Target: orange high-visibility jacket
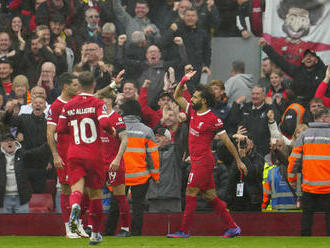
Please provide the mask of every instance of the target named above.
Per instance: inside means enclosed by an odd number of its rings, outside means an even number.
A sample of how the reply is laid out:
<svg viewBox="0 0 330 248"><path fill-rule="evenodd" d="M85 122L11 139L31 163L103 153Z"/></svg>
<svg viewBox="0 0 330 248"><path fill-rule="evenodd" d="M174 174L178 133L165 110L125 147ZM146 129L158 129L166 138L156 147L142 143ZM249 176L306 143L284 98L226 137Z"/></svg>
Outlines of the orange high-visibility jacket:
<svg viewBox="0 0 330 248"><path fill-rule="evenodd" d="M152 129L143 124L137 116L130 115L124 117L128 138L128 145L123 157L124 159L126 169L125 172L125 185L140 185L146 183L151 176L155 181L159 181L159 158L158 147L155 141L155 137Z"/></svg>
<svg viewBox="0 0 330 248"><path fill-rule="evenodd" d="M306 192L317 194L330 194L330 123L313 122L315 123L310 123L310 127L301 134L298 138L295 146L289 158L288 175L288 182L294 182L297 180L296 174L302 170L303 179L302 190Z"/></svg>

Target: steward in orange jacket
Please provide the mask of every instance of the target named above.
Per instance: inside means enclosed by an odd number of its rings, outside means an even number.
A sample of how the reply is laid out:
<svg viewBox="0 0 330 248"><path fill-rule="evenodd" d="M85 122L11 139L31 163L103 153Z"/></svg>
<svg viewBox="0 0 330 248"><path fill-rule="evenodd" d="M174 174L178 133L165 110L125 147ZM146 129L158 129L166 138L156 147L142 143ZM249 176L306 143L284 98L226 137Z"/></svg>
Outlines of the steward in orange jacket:
<svg viewBox="0 0 330 248"><path fill-rule="evenodd" d="M311 234L313 219L313 213L320 207L326 211L326 225L327 235L330 236L330 109L323 107L318 110L315 114L315 122L310 123L310 127L301 134L298 138L295 146L289 158L288 175L288 180L291 185L295 186L297 179L296 174L300 171L302 171L303 178L302 189L303 193L302 202L303 215L302 220L302 228L301 232L302 236L310 236Z"/></svg>
<svg viewBox="0 0 330 248"><path fill-rule="evenodd" d="M125 172L125 183L127 187L127 191L131 193L132 199L132 203L133 217L131 227L132 235L135 236L141 235L143 224L143 218L145 206L144 207L145 198L148 188L150 178L152 178L157 184L159 180L159 157L158 148L153 131L141 122L141 115L142 113L140 105L137 100L126 100L120 107L126 126L128 138L128 143L126 151L123 155L126 169Z"/></svg>

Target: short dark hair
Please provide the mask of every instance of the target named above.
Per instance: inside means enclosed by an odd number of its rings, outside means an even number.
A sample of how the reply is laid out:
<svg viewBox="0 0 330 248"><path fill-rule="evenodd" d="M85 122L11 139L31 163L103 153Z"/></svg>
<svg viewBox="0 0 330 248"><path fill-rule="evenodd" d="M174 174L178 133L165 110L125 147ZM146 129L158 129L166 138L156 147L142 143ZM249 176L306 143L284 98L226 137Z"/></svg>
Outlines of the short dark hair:
<svg viewBox="0 0 330 248"><path fill-rule="evenodd" d="M324 116L330 115L330 109L326 107L319 107L321 108L317 109L314 115L314 120L316 121L323 117Z"/></svg>
<svg viewBox="0 0 330 248"><path fill-rule="evenodd" d="M216 101L215 96L213 92L209 86L202 85L198 85L195 90L196 91L200 92L201 94L200 93L201 98L205 99L208 107L213 107L215 105Z"/></svg>
<svg viewBox="0 0 330 248"><path fill-rule="evenodd" d="M94 77L93 73L88 71L83 71L85 72L81 72L78 77L79 83L80 83L82 88L86 89L87 88L91 88L91 87L93 84L95 80Z"/></svg>
<svg viewBox="0 0 330 248"><path fill-rule="evenodd" d="M122 115L125 116L129 115L133 115L141 117L142 114L141 107L138 101L137 100L129 99L127 100L125 100L119 107L122 111Z"/></svg>
<svg viewBox="0 0 330 248"><path fill-rule="evenodd" d="M309 12L310 20L311 25L315 25L322 15L324 10L324 7L322 3L321 4L319 0L282 0L279 5L277 12L280 18L284 20L286 19L286 15L287 15L290 8L297 8L304 9Z"/></svg>
<svg viewBox="0 0 330 248"><path fill-rule="evenodd" d="M136 3L135 7L137 4L145 4L149 9L149 5L147 1L145 0L137 0Z"/></svg>
<svg viewBox="0 0 330 248"><path fill-rule="evenodd" d="M68 84L67 85L71 84L74 79L78 79L76 78L78 77L73 74L68 72L63 72L65 73L62 73L59 77L58 83L60 88L62 89L64 84Z"/></svg>
<svg viewBox="0 0 330 248"><path fill-rule="evenodd" d="M245 73L245 63L243 61L237 60L238 61L233 61L232 64L232 68L234 72L241 73Z"/></svg>

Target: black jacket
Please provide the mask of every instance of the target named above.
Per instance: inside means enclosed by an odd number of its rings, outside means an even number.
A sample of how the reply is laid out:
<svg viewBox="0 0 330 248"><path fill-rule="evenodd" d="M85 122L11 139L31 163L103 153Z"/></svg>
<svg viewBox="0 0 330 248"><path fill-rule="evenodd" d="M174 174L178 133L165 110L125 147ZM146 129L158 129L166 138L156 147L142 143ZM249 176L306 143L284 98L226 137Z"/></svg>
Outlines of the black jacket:
<svg viewBox="0 0 330 248"><path fill-rule="evenodd" d="M26 168L46 168L48 164L51 160L51 154L50 149L47 142L46 130L47 126L46 120L44 114L39 117L33 114L23 114L19 116L13 116L11 113L7 112L4 117L4 121L7 125L14 126L18 127L18 132L22 133L24 137L22 144L24 152L24 161L26 165Z"/></svg>
<svg viewBox="0 0 330 248"><path fill-rule="evenodd" d="M17 184L18 191L20 200L20 204L22 205L30 201L32 192L25 169L25 165L23 161L23 153L21 148L20 148L16 151L15 155L14 166ZM0 208L3 207L3 203L4 197L6 190L6 182L7 178L6 173L6 160L5 155L0 149Z"/></svg>
<svg viewBox="0 0 330 248"><path fill-rule="evenodd" d="M307 70L307 68L302 64L298 66L287 61L283 57L273 50L272 46L266 45L263 50L275 64L279 66L283 71L293 78L293 83L292 81L291 87L294 92L300 101L302 101L304 106L306 107L311 99L314 97L317 88L324 78L327 67L319 57L318 62L311 70ZM329 96L329 88L326 96Z"/></svg>

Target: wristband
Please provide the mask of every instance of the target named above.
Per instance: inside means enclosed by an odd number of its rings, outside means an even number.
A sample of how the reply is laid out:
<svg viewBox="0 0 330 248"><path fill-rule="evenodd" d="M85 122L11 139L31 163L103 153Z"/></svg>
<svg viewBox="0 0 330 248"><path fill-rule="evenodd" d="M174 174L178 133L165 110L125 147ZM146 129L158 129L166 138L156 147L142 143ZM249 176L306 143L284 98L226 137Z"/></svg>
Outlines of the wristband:
<svg viewBox="0 0 330 248"><path fill-rule="evenodd" d="M186 82L187 80L188 82L188 78L189 77L186 76L182 77L182 78L179 84L179 85L184 86L184 85Z"/></svg>
<svg viewBox="0 0 330 248"><path fill-rule="evenodd" d="M116 89L117 87L117 85L115 81L113 80L112 80L110 85L108 86L112 89Z"/></svg>

